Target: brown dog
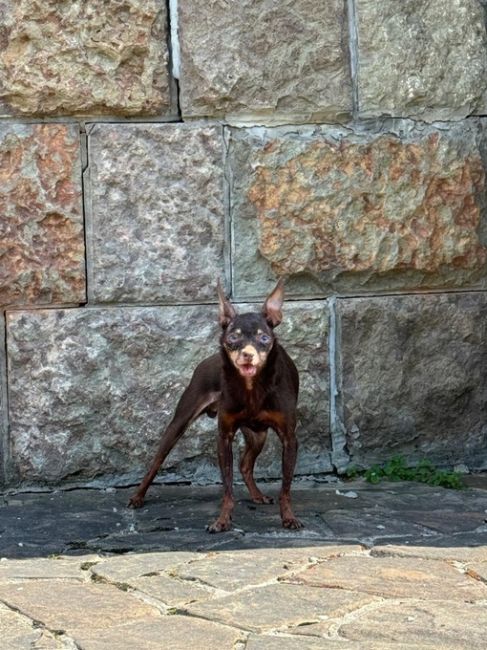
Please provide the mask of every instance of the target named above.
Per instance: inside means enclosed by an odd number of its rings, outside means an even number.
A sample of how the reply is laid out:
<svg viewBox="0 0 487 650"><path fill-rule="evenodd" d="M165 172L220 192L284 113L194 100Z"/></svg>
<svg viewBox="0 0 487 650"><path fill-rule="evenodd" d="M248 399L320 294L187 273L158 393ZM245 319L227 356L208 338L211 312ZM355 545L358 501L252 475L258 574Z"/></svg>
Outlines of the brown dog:
<svg viewBox="0 0 487 650"><path fill-rule="evenodd" d="M234 505L233 488L233 459L232 444L236 430L241 429L247 443L240 462L241 473L254 503L272 503L272 499L263 495L257 487L253 475L254 464L265 443L268 428L274 429L282 442L282 487L279 498L282 523L285 528L296 529L303 527L294 515L291 506L290 491L297 455L297 442L295 434L299 377L295 365L274 335L274 328L282 321L283 283L281 279L264 303L261 313L253 312L239 315L218 284L219 308L219 321L222 328L219 353L206 359L198 365L176 408L175 414L162 437L158 452L149 470L129 503L133 508L142 507L147 490L168 454L190 424L204 413L212 417L218 416L218 457L224 488L224 495L219 517L207 528L211 533L230 530Z"/></svg>

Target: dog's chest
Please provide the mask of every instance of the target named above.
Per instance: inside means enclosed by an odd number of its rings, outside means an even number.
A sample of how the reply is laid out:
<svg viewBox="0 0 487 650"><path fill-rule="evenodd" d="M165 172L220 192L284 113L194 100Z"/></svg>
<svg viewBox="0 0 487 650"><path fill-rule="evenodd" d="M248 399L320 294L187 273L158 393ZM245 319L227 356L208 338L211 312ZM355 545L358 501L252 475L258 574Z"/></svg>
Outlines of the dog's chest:
<svg viewBox="0 0 487 650"><path fill-rule="evenodd" d="M256 431L271 428L278 430L282 430L284 426L284 418L282 412L275 408L271 400L265 399L252 399L250 395L247 399L237 404L233 403L232 407L222 405L222 418L234 429L244 426Z"/></svg>

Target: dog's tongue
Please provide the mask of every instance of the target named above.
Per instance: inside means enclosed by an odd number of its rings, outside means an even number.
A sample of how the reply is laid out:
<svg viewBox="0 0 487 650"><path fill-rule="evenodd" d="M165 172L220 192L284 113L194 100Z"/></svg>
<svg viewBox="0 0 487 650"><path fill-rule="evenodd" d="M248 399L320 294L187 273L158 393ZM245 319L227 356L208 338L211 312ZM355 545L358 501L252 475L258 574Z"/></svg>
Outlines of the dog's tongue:
<svg viewBox="0 0 487 650"><path fill-rule="evenodd" d="M246 377L256 376L255 375L257 370L256 366L255 366L251 364L241 364L243 365L239 365L239 369L242 375Z"/></svg>

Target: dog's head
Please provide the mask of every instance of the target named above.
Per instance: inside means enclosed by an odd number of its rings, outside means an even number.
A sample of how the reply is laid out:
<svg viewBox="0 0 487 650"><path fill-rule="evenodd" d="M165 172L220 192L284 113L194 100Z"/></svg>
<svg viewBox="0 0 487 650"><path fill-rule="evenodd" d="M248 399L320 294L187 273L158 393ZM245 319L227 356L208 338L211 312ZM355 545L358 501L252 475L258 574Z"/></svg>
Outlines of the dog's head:
<svg viewBox="0 0 487 650"><path fill-rule="evenodd" d="M222 347L233 365L241 376L249 382L262 370L273 347L275 340L273 329L282 321L282 308L284 293L284 282L281 278L276 286L266 299L260 312L238 314L234 306L225 296L219 282L217 287L219 299L219 321L223 331L221 339Z"/></svg>

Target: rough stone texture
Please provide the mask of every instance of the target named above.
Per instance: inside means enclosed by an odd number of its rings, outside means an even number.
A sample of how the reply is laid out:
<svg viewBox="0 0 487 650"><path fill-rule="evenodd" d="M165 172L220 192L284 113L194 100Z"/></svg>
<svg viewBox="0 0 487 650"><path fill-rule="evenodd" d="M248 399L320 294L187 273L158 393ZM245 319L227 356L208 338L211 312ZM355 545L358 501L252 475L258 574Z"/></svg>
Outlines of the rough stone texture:
<svg viewBox="0 0 487 650"><path fill-rule="evenodd" d="M90 299L103 302L181 302L214 299L216 279L224 276L224 230L223 141L221 128L212 126L164 125L147 124L143 125L97 125L89 133L91 209L89 213Z"/></svg>
<svg viewBox="0 0 487 650"><path fill-rule="evenodd" d="M9 560L2 558L0 562L0 584L6 583L7 584L13 581L39 579L85 581L85 576L80 567L81 562L78 558L57 557L55 558L42 558L15 560Z"/></svg>
<svg viewBox="0 0 487 650"><path fill-rule="evenodd" d="M427 559L440 559L449 561L466 562L475 562L475 566L481 566L487 562L487 546L474 547L476 546L468 547L454 546L442 548L433 546L428 548L417 546L409 546L389 544L372 550L372 555L379 556L420 557ZM450 520L450 524L454 522L453 518L443 516L444 521ZM456 517L460 514L456 512Z"/></svg>
<svg viewBox="0 0 487 650"><path fill-rule="evenodd" d="M116 475L132 480L141 478L155 452L160 433L168 423L175 406L197 363L218 349L217 306L105 308L8 312L9 396L12 464L21 479L28 483ZM330 470L327 407L327 377L322 373L327 363L327 316L324 302L285 304L285 320L281 328L282 340L301 371L302 390L298 419L298 436L301 444L298 473ZM166 477L215 482L219 478L216 456L216 422L202 417L177 445L166 462ZM280 448L277 444L258 462L261 476L281 475Z"/></svg>
<svg viewBox="0 0 487 650"><path fill-rule="evenodd" d="M102 562L98 562L91 570L94 575L110 582L126 582L135 578L151 575L157 575L165 571L173 574L176 567L180 565L188 563L201 557L196 553L188 552L177 552L165 555L159 553L130 554L119 557L109 558Z"/></svg>
<svg viewBox="0 0 487 650"><path fill-rule="evenodd" d="M453 466L460 462L477 469L486 468L487 433L486 420L487 403L486 350L487 294L478 292L453 294L338 300L337 307L341 325L343 404L347 444L352 463L369 465L400 453L415 461L425 457L437 463Z"/></svg>
<svg viewBox="0 0 487 650"><path fill-rule="evenodd" d="M5 0L0 8L1 23L0 40L0 115L73 115L88 114L159 115L170 111L170 98L166 38L166 4L159 1L122 0L112 3L101 0L76 0L69 2L25 0Z"/></svg>
<svg viewBox="0 0 487 650"><path fill-rule="evenodd" d="M342 616L347 612L374 602L375 597L337 589L321 589L319 594L303 586L279 583L241 591L233 595L188 606L185 611L192 615L207 617L211 611L213 619L228 625L234 625L253 631L264 631L276 628L288 628L305 624L323 617L328 618Z"/></svg>
<svg viewBox="0 0 487 650"><path fill-rule="evenodd" d="M356 0L356 13L358 20L358 74L360 115L364 117L381 115L414 116L427 121L457 119L473 113L486 111L487 71L487 37L483 10L478 0L451 0L446 10L443 0L393 0L384 5L373 0Z"/></svg>
<svg viewBox="0 0 487 650"><path fill-rule="evenodd" d="M0 487L5 483L5 477L4 473L5 467L5 460L7 456L7 443L8 421L7 394L6 356L4 346L0 346ZM0 340L5 342L5 323L3 312L0 316Z"/></svg>
<svg viewBox="0 0 487 650"><path fill-rule="evenodd" d="M310 564L311 560L307 558L303 549L294 549L254 549L250 551L236 551L231 554L223 552L216 552L196 562L180 566L175 570L174 574L182 579L196 582L229 592L239 590L250 585L257 585L274 581ZM337 555L345 550L332 546L330 549L320 549L320 555L327 556ZM316 560L314 549L310 549L310 555Z"/></svg>
<svg viewBox="0 0 487 650"><path fill-rule="evenodd" d="M21 312L8 312L9 387L12 458L20 476L29 481L82 477L86 478L113 473L128 475L135 470L144 471L154 454L160 433L171 417L175 404L197 363L216 350L216 307L86 309ZM167 463L170 468L182 458L214 457L214 436L207 431L214 428L214 421L206 420L208 424L198 427L205 435L188 434L176 448ZM200 458L200 471L209 473L214 481L219 477L215 467L208 469ZM186 469L192 474L196 467L192 466Z"/></svg>
<svg viewBox="0 0 487 650"><path fill-rule="evenodd" d="M485 599L487 595L487 587L449 564L441 561L417 558L412 567L411 558L367 557L339 557L313 566L291 578L285 577L282 580L293 584L340 590L357 591L377 596L398 599L409 598L428 601L433 600L449 600L462 603Z"/></svg>
<svg viewBox="0 0 487 650"><path fill-rule="evenodd" d="M449 600L441 603L415 602L386 603L382 608L359 614L355 620L341 626L339 632L347 640L360 642L365 638L384 643L384 647L396 647L397 638L408 642L410 648L424 649L467 650L482 650L485 646L485 631L487 627L487 615L485 604L460 603Z"/></svg>
<svg viewBox="0 0 487 650"><path fill-rule="evenodd" d="M232 130L230 136L230 163L232 170L232 217L234 233L234 280L237 297L254 296L265 293L278 275L289 275L288 287L291 293L322 296L323 291L397 290L424 287L450 287L485 282L487 248L484 163L482 159L484 123L476 119L448 126L428 127L404 121L346 131L330 127Z"/></svg>
<svg viewBox="0 0 487 650"><path fill-rule="evenodd" d="M2 124L0 128L0 305L16 304L77 303L85 301L85 273L83 219L82 213L80 148L78 131L75 126L55 124L30 125Z"/></svg>
<svg viewBox="0 0 487 650"><path fill-rule="evenodd" d="M287 121L300 122L329 120L340 121L347 117L352 111L351 85L348 58L348 28L344 1L332 0L325 6L312 0L286 0L277 4L271 0L245 1L230 4L204 0L179 0L179 18L181 49L181 100L183 116L226 116L229 120L252 119L266 122Z"/></svg>
<svg viewBox="0 0 487 650"><path fill-rule="evenodd" d="M152 623L160 615L156 608L142 602L130 594L125 594L111 585L99 585L43 580L32 581L12 582L8 584L0 584L0 600L9 606L18 610L37 621L41 620L50 629L66 630L71 633L83 628L100 631L114 626L136 622L142 619Z"/></svg>
<svg viewBox="0 0 487 650"><path fill-rule="evenodd" d="M294 636L255 635L251 634L245 646L246 650L322 650L324 646L323 640L311 637L301 638ZM345 650L344 641L338 640L330 640L328 637L325 642L327 650ZM352 643L347 643L346 650L355 650L360 650L360 646ZM395 645L394 650L400 650ZM378 650L374 645L373 650Z"/></svg>
<svg viewBox="0 0 487 650"><path fill-rule="evenodd" d="M128 489L8 492L0 496L0 629L3 649L82 647L91 650L111 648L210 648L217 641L223 649L245 647L257 650L339 648L363 650L365 638L367 650L465 650L485 647L487 527L485 517L487 474L477 476L476 487L452 491L412 482L370 484L361 479L346 482L297 481L294 491L295 507L307 526L302 531L281 530L277 504L258 508L243 497L243 486L236 489L237 507L235 513L239 528L220 535L209 535L202 524L217 507L220 486L155 486L143 510L127 510ZM422 534L402 528L403 521L418 523L434 512L443 529L425 529ZM353 527L343 533L335 533L326 526L330 514L348 514ZM364 522L376 517L376 535L364 534ZM468 525L458 527L457 520L469 514ZM278 483L267 485L273 495L278 494ZM107 558L103 552L117 548L117 554ZM150 535L153 552L146 554Z"/></svg>
<svg viewBox="0 0 487 650"><path fill-rule="evenodd" d="M235 648L240 640L243 644L244 636L242 630L231 628L212 622L189 617L173 615L161 617L157 620L119 625L103 631L93 631L88 628L76 634L75 638L83 649L90 650L106 650L106 648L133 648L140 647L141 638L144 640L144 650L160 650L160 648L171 648L171 650L187 650L188 646L197 649L209 648L215 645L216 639L221 648Z"/></svg>
<svg viewBox="0 0 487 650"><path fill-rule="evenodd" d="M30 650L33 648L42 648L42 650L68 648L69 646L63 644L63 640L58 637L57 639L47 631L41 629L30 620L22 615L9 609L0 603L0 634L2 641L2 650Z"/></svg>

